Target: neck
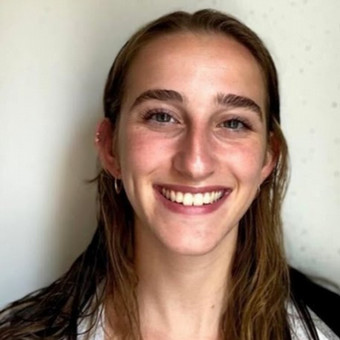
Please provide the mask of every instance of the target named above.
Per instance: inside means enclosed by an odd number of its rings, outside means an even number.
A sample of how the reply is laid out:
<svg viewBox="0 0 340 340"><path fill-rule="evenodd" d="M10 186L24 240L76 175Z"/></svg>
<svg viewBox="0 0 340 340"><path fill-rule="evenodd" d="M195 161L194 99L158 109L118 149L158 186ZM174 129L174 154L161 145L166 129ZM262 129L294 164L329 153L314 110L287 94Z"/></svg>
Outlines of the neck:
<svg viewBox="0 0 340 340"><path fill-rule="evenodd" d="M177 254L166 250L160 246L153 246L144 243L143 237L136 236L136 267L139 279L137 294L140 311L140 316L142 333L145 339L218 339L219 323L227 290L228 278L232 256L234 252L237 235L236 230L234 235L230 235L229 244L220 245L207 254L193 256Z"/></svg>

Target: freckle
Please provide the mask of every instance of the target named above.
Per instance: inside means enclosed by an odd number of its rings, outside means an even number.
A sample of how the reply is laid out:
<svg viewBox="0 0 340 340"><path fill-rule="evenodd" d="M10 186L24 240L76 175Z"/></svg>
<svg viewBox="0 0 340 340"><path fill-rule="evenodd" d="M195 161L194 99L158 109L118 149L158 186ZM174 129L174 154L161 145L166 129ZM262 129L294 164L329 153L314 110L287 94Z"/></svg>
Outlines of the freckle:
<svg viewBox="0 0 340 340"><path fill-rule="evenodd" d="M311 46L310 45L306 45L305 48L306 51L310 51L311 50Z"/></svg>
<svg viewBox="0 0 340 340"><path fill-rule="evenodd" d="M301 252L303 252L307 249L303 246L301 246L300 249Z"/></svg>
<svg viewBox="0 0 340 340"><path fill-rule="evenodd" d="M334 177L337 177L335 178L340 177L340 171L335 171L334 173Z"/></svg>
<svg viewBox="0 0 340 340"><path fill-rule="evenodd" d="M332 102L332 108L337 108L338 107L338 103L336 102Z"/></svg>
<svg viewBox="0 0 340 340"><path fill-rule="evenodd" d="M316 129L312 128L309 130L310 134L315 134L315 130Z"/></svg>
<svg viewBox="0 0 340 340"><path fill-rule="evenodd" d="M336 138L335 140L334 138L334 143L338 145L340 145L340 138Z"/></svg>
<svg viewBox="0 0 340 340"><path fill-rule="evenodd" d="M300 68L299 71L300 74L303 74L304 73L304 69L302 68Z"/></svg>

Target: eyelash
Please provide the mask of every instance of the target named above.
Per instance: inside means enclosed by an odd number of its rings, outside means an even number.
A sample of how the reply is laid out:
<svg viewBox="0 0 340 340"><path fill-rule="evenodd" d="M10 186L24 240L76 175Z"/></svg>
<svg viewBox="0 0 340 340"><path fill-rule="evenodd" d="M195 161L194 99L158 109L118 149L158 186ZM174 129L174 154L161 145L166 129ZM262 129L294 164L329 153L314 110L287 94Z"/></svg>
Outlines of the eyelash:
<svg viewBox="0 0 340 340"><path fill-rule="evenodd" d="M175 124L179 122L173 117L172 113L170 113L166 110L162 109L155 109L153 110L149 110L142 114L142 119L146 121L151 121L156 124ZM248 120L243 117L236 116L233 116L217 125L223 128L228 129L234 132L241 132L247 130L252 130L252 125ZM225 125L236 122L239 126L241 123L241 127L232 127ZM158 117L163 116L163 120L158 120L157 117ZM168 120L164 120L165 117Z"/></svg>
<svg viewBox="0 0 340 340"><path fill-rule="evenodd" d="M177 123L177 121L173 116L172 114L163 109L161 110L155 109L157 110L151 110L144 113L142 115L143 120L148 121L153 121L154 123L161 124L166 124L168 123L173 124ZM156 120L158 119L156 118L161 116L165 117L171 120Z"/></svg>
<svg viewBox="0 0 340 340"><path fill-rule="evenodd" d="M246 130L252 130L252 126L250 122L246 119L242 117L235 116L230 118L229 118L221 123L220 122L219 126L238 132ZM237 128L233 128L229 126L224 126L224 124L229 123L229 124L232 122L236 122L237 124L241 124L242 126Z"/></svg>

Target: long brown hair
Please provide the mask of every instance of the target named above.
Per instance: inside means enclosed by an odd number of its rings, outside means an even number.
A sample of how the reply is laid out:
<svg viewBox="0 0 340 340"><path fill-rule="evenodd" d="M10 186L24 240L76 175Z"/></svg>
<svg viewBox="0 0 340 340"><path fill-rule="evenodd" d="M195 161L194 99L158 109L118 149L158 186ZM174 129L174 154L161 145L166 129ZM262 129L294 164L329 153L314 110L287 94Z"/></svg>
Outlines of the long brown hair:
<svg viewBox="0 0 340 340"><path fill-rule="evenodd" d="M262 185L258 195L245 215L240 222L237 246L232 265L228 296L225 300L224 310L220 320L220 335L222 339L262 340L271 339L290 339L290 329L287 316L286 305L290 297L288 269L284 255L282 237L281 206L286 189L288 161L287 146L280 128L280 107L278 77L274 63L267 49L255 33L235 18L215 10L201 10L191 14L184 12L175 12L164 16L144 26L131 37L119 52L109 73L104 94L104 116L110 119L114 132L119 123L121 103L126 90L125 85L126 75L133 60L140 50L149 42L157 37L182 32L189 32L227 35L246 47L255 58L262 69L266 88L266 118L268 142L277 160L275 169ZM60 279L48 287L11 305L2 313L3 325L11 322L12 326L0 328L0 339L20 337L24 339L27 334L56 339L66 338L75 339L77 332L77 322L90 313L95 314L99 307L109 301L113 309L112 325L118 338L127 339L141 339L138 310L138 302L135 295L135 288L139 281L134 269L133 238L133 210L124 192L117 194L114 189L112 176L102 169L97 177L98 187L98 227L89 248L78 258L70 270ZM310 324L306 322L311 339L316 339L315 331ZM99 285L102 293L98 297ZM88 303L95 297L95 303Z"/></svg>

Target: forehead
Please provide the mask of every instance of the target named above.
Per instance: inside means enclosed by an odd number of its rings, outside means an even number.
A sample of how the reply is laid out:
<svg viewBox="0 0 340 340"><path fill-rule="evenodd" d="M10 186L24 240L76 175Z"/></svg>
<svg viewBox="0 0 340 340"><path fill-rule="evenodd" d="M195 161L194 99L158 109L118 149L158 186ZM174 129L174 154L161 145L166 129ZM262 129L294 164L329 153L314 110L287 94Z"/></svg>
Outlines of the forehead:
<svg viewBox="0 0 340 340"><path fill-rule="evenodd" d="M184 93L208 91L231 92L252 97L261 107L265 108L265 90L263 73L261 68L256 60L247 48L231 37L215 33L201 33L184 32L160 36L153 39L141 48L133 60L127 73L125 84L125 101L129 101L138 96L139 92L154 88L162 88L173 89Z"/></svg>

